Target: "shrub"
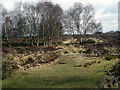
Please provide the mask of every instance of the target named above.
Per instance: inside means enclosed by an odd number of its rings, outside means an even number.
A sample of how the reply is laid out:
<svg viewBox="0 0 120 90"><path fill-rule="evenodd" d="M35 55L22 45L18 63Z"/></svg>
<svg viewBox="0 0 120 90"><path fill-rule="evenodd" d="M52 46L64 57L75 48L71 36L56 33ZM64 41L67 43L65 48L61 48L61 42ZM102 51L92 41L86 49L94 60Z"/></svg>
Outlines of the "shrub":
<svg viewBox="0 0 120 90"><path fill-rule="evenodd" d="M91 63L91 64L95 64L96 62L96 60L92 60Z"/></svg>
<svg viewBox="0 0 120 90"><path fill-rule="evenodd" d="M85 67L87 67L86 63L84 66Z"/></svg>
<svg viewBox="0 0 120 90"><path fill-rule="evenodd" d="M48 63L52 61L53 61L58 58L58 55L54 53L45 53L43 57L39 60L37 61L40 63Z"/></svg>
<svg viewBox="0 0 120 90"><path fill-rule="evenodd" d="M96 60L93 60L85 62L83 66L86 67L96 63Z"/></svg>
<svg viewBox="0 0 120 90"><path fill-rule="evenodd" d="M74 65L74 67L81 67L81 65Z"/></svg>
<svg viewBox="0 0 120 90"><path fill-rule="evenodd" d="M80 53L83 51L78 51Z"/></svg>
<svg viewBox="0 0 120 90"><path fill-rule="evenodd" d="M94 44L96 42L92 39L88 39L88 40L84 42L87 44Z"/></svg>
<svg viewBox="0 0 120 90"><path fill-rule="evenodd" d="M110 61L108 60L119 58L119 55L107 55L105 58L105 60Z"/></svg>
<svg viewBox="0 0 120 90"><path fill-rule="evenodd" d="M62 61L63 62L58 62L58 64L66 64L66 62Z"/></svg>
<svg viewBox="0 0 120 90"><path fill-rule="evenodd" d="M82 42L80 41L79 40L80 44L94 44L96 42L92 39L87 39L89 40L83 40Z"/></svg>
<svg viewBox="0 0 120 90"><path fill-rule="evenodd" d="M107 54L107 53L110 51L103 48L103 55Z"/></svg>
<svg viewBox="0 0 120 90"><path fill-rule="evenodd" d="M89 61L85 63L84 66L85 67L86 67L92 64L91 61Z"/></svg>
<svg viewBox="0 0 120 90"><path fill-rule="evenodd" d="M69 46L71 44L66 44L64 45Z"/></svg>
<svg viewBox="0 0 120 90"><path fill-rule="evenodd" d="M66 51L63 53L66 54L70 52Z"/></svg>
<svg viewBox="0 0 120 90"><path fill-rule="evenodd" d="M110 61L111 58L108 56L104 58L106 59L104 60Z"/></svg>
<svg viewBox="0 0 120 90"><path fill-rule="evenodd" d="M83 51L83 53L88 54L92 53L91 49L87 49L86 51Z"/></svg>
<svg viewBox="0 0 120 90"><path fill-rule="evenodd" d="M117 58L120 59L120 55L118 55Z"/></svg>
<svg viewBox="0 0 120 90"><path fill-rule="evenodd" d="M13 66L11 62L4 61L2 64L2 78L3 80L11 76L14 70L12 66Z"/></svg>
<svg viewBox="0 0 120 90"><path fill-rule="evenodd" d="M88 54L92 53L91 49L87 49L86 54Z"/></svg>
<svg viewBox="0 0 120 90"><path fill-rule="evenodd" d="M83 51L83 53L86 53L86 51Z"/></svg>
<svg viewBox="0 0 120 90"><path fill-rule="evenodd" d="M76 53L76 51L71 51L74 53Z"/></svg>
<svg viewBox="0 0 120 90"><path fill-rule="evenodd" d="M26 64L30 64L34 62L34 60L33 59L29 57L27 61L26 60Z"/></svg>
<svg viewBox="0 0 120 90"><path fill-rule="evenodd" d="M99 60L98 63L101 63Z"/></svg>

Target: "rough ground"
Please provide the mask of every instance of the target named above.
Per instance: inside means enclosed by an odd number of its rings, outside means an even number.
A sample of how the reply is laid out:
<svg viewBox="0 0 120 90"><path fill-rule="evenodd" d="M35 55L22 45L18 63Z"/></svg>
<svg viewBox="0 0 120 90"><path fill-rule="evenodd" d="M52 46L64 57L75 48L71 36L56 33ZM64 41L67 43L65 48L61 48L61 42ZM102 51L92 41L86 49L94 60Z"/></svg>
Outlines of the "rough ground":
<svg viewBox="0 0 120 90"><path fill-rule="evenodd" d="M30 68L26 70L19 70L11 77L7 79L3 80L3 88L96 88L100 87L100 84L104 77L105 72L104 74L105 69L109 69L109 67L112 63L116 61L117 60L107 61L104 60L100 57L93 57L89 58L84 56L84 54L79 53L77 49L75 47L71 46L64 46L60 47L65 49L59 49L58 51L54 51L60 54L59 58L58 58L53 62L46 64L41 64L41 66L36 68L37 67Z"/></svg>

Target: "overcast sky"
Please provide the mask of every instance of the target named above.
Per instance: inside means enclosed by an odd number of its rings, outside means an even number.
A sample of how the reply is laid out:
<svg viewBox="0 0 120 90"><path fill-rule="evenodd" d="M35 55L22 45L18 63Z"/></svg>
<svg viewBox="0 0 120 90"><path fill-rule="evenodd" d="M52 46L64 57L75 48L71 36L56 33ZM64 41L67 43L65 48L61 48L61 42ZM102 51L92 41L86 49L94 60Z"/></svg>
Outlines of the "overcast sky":
<svg viewBox="0 0 120 90"><path fill-rule="evenodd" d="M87 3L93 4L95 11L96 14L95 15L96 20L101 22L103 25L103 31L106 32L112 30L118 30L118 4L119 0L48 0L51 1L60 5L63 9L64 10L66 10L70 8L70 6L71 6L76 2L80 2L84 4L89 4ZM20 1L25 2L38 2L38 0L0 0L0 4L1 2L5 7L7 10L13 10L14 8L15 1L16 2Z"/></svg>

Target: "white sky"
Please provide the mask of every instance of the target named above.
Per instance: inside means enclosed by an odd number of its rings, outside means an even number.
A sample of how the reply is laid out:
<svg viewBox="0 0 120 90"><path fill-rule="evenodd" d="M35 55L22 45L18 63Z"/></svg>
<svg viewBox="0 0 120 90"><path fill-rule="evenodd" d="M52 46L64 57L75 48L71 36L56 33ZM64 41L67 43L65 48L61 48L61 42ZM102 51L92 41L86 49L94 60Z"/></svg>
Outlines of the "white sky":
<svg viewBox="0 0 120 90"><path fill-rule="evenodd" d="M80 2L84 4L88 4L89 3L93 4L94 8L96 12L96 13L95 17L97 21L100 21L103 25L103 31L106 32L112 30L118 30L118 4L119 0L48 0L51 1L60 5L63 9L64 10L70 9L68 8L71 6L76 2ZM27 2L38 2L38 0L0 0L0 4L1 2L5 7L7 10L13 10L14 8L14 6L15 2L20 2L18 1Z"/></svg>

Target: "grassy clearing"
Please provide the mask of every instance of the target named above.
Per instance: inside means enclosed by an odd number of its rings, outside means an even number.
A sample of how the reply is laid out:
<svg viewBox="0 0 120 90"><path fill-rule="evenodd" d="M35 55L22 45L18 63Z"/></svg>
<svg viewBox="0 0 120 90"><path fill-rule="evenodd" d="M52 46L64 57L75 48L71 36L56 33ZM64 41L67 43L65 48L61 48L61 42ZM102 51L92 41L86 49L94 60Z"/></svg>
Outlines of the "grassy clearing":
<svg viewBox="0 0 120 90"><path fill-rule="evenodd" d="M39 69L37 68L33 68L23 71L17 71L16 74L9 78L5 80L3 80L3 88L96 88L100 87L100 83L103 79L105 74L104 71L110 69L110 67L113 63L117 61L116 59L108 61L104 60L101 58L87 58L82 54L79 53L79 49L76 48L70 45L69 46L65 47L67 46L61 47L65 49L61 49L56 52L57 53L60 55L57 61L51 64ZM68 53L63 53L66 51L68 51Z"/></svg>
<svg viewBox="0 0 120 90"><path fill-rule="evenodd" d="M34 69L29 69L25 71L18 71L14 76L7 79L3 81L3 88L95 88L99 87L99 85L104 76L104 68L106 64L109 64L113 62L114 61L105 61L101 60L101 63L95 63L86 67L74 67L74 65L80 63L84 63L84 58L83 58L78 54L73 55L67 54L69 55L60 56L58 61L54 63L53 64L40 69L32 68ZM63 62L66 64L61 64L57 63L59 62Z"/></svg>

